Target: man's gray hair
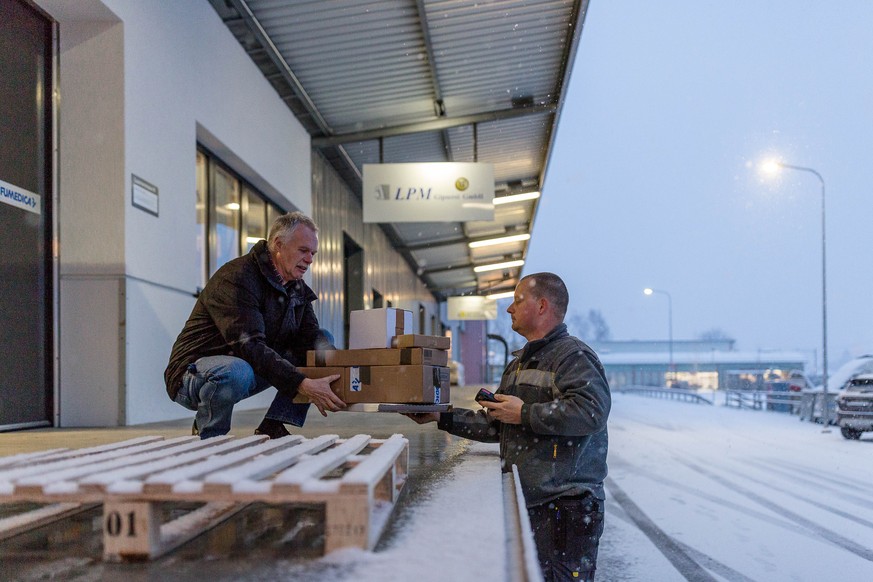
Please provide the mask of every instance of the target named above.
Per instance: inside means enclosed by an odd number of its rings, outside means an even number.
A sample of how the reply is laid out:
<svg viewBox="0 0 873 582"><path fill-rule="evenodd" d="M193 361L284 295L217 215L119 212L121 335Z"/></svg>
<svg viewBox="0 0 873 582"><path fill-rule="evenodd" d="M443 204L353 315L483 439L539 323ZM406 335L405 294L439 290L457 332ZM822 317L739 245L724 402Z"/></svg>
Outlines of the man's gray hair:
<svg viewBox="0 0 873 582"><path fill-rule="evenodd" d="M279 216L271 225L267 241L268 249L273 253L276 249L276 240L287 240L299 226L303 225L318 233L318 228L313 219L298 211L294 211Z"/></svg>
<svg viewBox="0 0 873 582"><path fill-rule="evenodd" d="M521 279L521 283L527 281L527 289L536 299L545 298L550 302L554 309L555 314L563 321L566 314L569 302L569 294L566 286L560 277L554 273L546 272L542 272L525 276Z"/></svg>

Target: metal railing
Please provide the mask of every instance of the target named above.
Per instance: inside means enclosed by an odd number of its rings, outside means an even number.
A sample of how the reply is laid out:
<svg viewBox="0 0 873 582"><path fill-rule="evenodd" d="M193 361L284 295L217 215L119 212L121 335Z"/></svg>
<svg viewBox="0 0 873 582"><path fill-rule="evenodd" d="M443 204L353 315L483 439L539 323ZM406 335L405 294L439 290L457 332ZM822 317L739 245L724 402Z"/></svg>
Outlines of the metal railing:
<svg viewBox="0 0 873 582"><path fill-rule="evenodd" d="M615 390L615 392L633 394L638 394L646 396L676 400L695 403L713 405L712 401L694 391L681 389L664 388L649 386L625 386Z"/></svg>
<svg viewBox="0 0 873 582"><path fill-rule="evenodd" d="M836 405L837 393L831 392L825 395L822 391L807 390L800 393L801 401L797 414L799 414L801 420L807 420L813 422L821 422L824 416L823 411L824 406L828 406L828 412L827 416L829 424L836 424Z"/></svg>
<svg viewBox="0 0 873 582"><path fill-rule="evenodd" d="M803 395L799 392L772 392L757 390L725 390L725 405L741 409L764 410L794 414L801 414L803 407Z"/></svg>
<svg viewBox="0 0 873 582"><path fill-rule="evenodd" d="M539 567L538 558L525 501L519 478L517 466L513 464L512 472L503 473L503 494L506 534L507 559L504 579L511 582L543 582L543 577Z"/></svg>

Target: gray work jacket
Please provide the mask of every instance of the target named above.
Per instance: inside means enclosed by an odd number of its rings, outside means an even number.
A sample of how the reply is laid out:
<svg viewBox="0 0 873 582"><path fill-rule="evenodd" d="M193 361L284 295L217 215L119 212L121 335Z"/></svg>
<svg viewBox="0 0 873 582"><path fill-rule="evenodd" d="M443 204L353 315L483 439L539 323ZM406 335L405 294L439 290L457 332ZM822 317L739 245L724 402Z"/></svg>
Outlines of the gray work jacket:
<svg viewBox="0 0 873 582"><path fill-rule="evenodd" d="M456 409L440 415L439 427L455 435L486 442L499 442L503 472L511 471L512 465L517 465L524 495L529 507L547 503L559 497L581 495L588 492L604 500L603 481L607 473L607 420L611 405L610 392L603 367L594 351L582 341L569 335L565 324L559 324L543 339L528 342L521 350L514 352L515 358L504 371L497 393L517 396L524 401L521 414L522 425L506 424L488 418L483 410Z"/></svg>

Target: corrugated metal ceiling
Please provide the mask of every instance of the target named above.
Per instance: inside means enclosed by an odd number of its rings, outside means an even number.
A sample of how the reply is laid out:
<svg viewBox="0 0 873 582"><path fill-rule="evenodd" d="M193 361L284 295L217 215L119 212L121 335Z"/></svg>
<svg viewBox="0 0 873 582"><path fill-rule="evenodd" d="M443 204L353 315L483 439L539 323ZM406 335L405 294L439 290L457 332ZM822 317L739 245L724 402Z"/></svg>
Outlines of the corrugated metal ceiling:
<svg viewBox="0 0 873 582"><path fill-rule="evenodd" d="M210 0L223 20L311 134L312 142L360 197L362 168L365 163L472 161L494 164L497 197L541 189L588 0ZM475 274L473 266L526 258L528 240L473 249L467 243L489 237L531 232L538 202L527 201L495 206L495 221L458 223L401 223L381 225L385 232L439 300L451 295L511 290L517 282L522 266Z"/></svg>

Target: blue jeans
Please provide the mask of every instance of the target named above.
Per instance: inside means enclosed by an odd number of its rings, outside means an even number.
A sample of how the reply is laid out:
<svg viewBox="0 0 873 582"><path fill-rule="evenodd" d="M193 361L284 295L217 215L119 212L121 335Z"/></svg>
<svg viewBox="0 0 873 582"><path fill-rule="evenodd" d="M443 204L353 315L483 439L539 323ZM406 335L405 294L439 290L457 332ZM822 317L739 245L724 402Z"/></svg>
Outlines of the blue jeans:
<svg viewBox="0 0 873 582"><path fill-rule="evenodd" d="M189 410L196 411L195 421L202 439L223 435L230 431L232 411L235 404L270 387L270 383L255 374L251 366L242 359L231 356L211 356L201 358L189 366L183 376L182 385L176 397L175 401ZM285 394L278 392L264 417L300 427L304 424L309 404L298 404Z"/></svg>

